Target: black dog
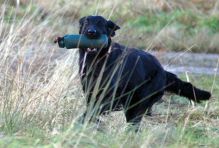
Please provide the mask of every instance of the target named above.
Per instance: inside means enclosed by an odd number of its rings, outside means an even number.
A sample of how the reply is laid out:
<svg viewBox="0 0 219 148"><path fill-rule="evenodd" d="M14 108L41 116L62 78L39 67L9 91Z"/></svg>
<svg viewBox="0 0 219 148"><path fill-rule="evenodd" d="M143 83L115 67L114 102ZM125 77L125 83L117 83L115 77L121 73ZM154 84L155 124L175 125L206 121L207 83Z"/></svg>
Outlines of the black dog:
<svg viewBox="0 0 219 148"><path fill-rule="evenodd" d="M82 81L83 90L87 97L87 110L83 117L83 121L86 117L92 118L109 111L121 110L121 105L124 111L127 122L137 126L137 130L144 114L150 115L151 108L154 103L161 99L165 91L171 92L197 102L204 100L208 100L211 96L209 92L196 88L190 83L180 80L176 75L164 70L156 58L152 55L141 50L132 48L128 48L117 43L112 43L111 39L115 34L116 29L117 30L121 28L110 20L107 20L100 16L88 16L80 19L80 28L79 33L84 34L89 38L98 38L102 33L108 36L109 43L107 48L93 49L89 48L85 49L79 49L80 56L79 60L81 83Z"/></svg>

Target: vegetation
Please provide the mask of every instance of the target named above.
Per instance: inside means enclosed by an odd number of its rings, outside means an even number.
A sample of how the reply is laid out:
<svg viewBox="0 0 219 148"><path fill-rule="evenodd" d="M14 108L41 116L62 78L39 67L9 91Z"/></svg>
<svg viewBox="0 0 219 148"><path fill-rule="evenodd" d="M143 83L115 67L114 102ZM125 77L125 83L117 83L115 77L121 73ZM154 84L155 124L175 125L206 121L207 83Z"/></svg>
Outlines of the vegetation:
<svg viewBox="0 0 219 148"><path fill-rule="evenodd" d="M217 39L219 29L218 14L218 1L211 0L211 3L203 0L181 1L163 1L163 3L148 0L135 2L122 0L106 1L79 1L73 2L70 0L49 2L38 0L33 3L24 0L20 0L19 6L16 2L5 1L1 1L0 18L0 147L202 147L217 147L219 143L219 103L218 99L219 93L219 79L218 75L189 75L190 81L204 89L210 90L213 94L212 98L207 104L203 103L199 105L191 106L190 102L183 98L176 96L166 95L162 103L158 103L153 109L153 117L146 117L142 123L142 131L137 134L127 130L128 126L125 122L124 116L122 112L115 112L106 117L103 117L104 123L101 127L102 131L98 131L95 124L81 125L75 123L84 110L84 98L78 76L77 50L70 50L60 49L52 44L53 38L58 35L77 32L77 20L82 16L90 14L101 14L114 20L123 28L117 34L118 36L114 39L132 46L166 51L171 50L183 51L191 49L191 51L212 52L218 52L219 48ZM183 74L180 76L185 80L187 75Z"/></svg>

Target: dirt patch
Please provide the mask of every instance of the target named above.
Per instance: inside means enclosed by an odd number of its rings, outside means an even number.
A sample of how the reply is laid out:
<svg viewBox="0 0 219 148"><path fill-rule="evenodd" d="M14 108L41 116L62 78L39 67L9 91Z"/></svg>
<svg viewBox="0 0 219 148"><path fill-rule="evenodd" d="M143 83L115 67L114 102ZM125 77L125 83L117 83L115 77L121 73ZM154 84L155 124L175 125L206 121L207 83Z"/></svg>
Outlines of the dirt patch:
<svg viewBox="0 0 219 148"><path fill-rule="evenodd" d="M215 74L215 73L219 74L219 71L217 67L219 58L219 54L214 54L196 53L176 52L153 52L154 55L157 56L160 61L165 68L165 69L175 73L184 73L186 72L198 74Z"/></svg>

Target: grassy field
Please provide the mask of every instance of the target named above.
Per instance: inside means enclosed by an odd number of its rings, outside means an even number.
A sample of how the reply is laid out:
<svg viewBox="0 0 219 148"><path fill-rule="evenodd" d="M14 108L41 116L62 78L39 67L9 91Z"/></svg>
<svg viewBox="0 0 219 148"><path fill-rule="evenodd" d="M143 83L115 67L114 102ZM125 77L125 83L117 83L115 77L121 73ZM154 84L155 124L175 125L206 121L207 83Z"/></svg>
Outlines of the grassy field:
<svg viewBox="0 0 219 148"><path fill-rule="evenodd" d="M207 3L203 0L181 1L156 1L144 0L136 2L120 0L108 1L79 1L73 2L69 0L48 2L38 0L33 3L21 0L19 6L16 2L0 0L1 5L0 14L0 147L115 147L218 147L219 143L219 75L189 75L190 81L202 88L211 91L213 95L211 100L207 103L198 104L193 107L187 99L166 94L162 102L153 107L153 116L145 118L141 125L142 132L137 134L127 131L128 126L125 122L125 118L122 112L115 112L102 119L106 122L101 126L102 131L96 130L95 125L91 124L81 126L75 123L84 110L84 99L78 75L77 50L70 50L60 49L52 43L54 36L77 32L77 20L82 16L90 14L101 14L113 20L122 27L115 39L132 46L155 50L169 51L174 50L178 51L211 52L219 52L218 36L219 26L218 9L219 1L213 0ZM186 76L182 73L181 78L186 80Z"/></svg>

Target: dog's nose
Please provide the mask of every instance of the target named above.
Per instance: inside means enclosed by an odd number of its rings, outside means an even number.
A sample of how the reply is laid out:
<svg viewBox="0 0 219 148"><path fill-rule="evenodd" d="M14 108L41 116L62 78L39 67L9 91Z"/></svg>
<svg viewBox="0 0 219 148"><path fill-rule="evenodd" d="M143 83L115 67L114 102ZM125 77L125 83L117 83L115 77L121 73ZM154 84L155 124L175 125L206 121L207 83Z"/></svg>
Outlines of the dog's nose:
<svg viewBox="0 0 219 148"><path fill-rule="evenodd" d="M88 29L87 31L87 35L91 37L95 37L97 32L95 29Z"/></svg>

